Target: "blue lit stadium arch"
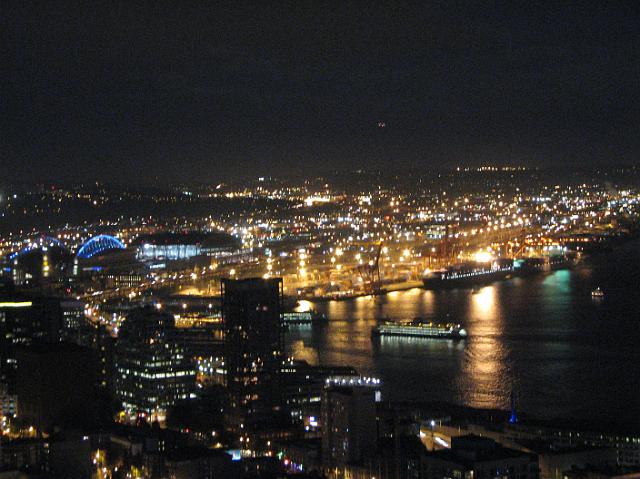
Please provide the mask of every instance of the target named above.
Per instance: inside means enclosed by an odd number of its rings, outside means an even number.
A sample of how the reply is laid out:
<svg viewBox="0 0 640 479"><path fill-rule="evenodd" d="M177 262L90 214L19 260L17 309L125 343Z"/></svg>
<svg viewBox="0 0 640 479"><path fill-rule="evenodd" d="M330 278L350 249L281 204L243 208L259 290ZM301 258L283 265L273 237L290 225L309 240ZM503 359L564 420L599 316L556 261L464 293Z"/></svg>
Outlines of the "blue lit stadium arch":
<svg viewBox="0 0 640 479"><path fill-rule="evenodd" d="M12 260L34 250L41 249L44 247L52 247L57 246L64 250L69 251L65 244L56 238L48 236L40 236L20 250L12 253L8 256L9 260Z"/></svg>
<svg viewBox="0 0 640 479"><path fill-rule="evenodd" d="M90 239L81 246L76 255L78 258L87 259L92 257L95 255L100 254L106 251L116 249L125 249L125 245L118 239L109 235L99 235Z"/></svg>

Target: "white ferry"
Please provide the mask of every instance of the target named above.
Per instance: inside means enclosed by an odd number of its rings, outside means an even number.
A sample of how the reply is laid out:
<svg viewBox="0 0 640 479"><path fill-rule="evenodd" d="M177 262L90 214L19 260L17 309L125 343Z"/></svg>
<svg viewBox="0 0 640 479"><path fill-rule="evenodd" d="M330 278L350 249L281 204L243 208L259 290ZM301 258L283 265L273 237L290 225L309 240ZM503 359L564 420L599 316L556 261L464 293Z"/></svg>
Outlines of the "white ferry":
<svg viewBox="0 0 640 479"><path fill-rule="evenodd" d="M452 339L463 339L467 337L467 332L460 324L446 323L438 323L428 322L417 319L415 320L408 320L395 322L393 321L386 321L372 329L372 334L379 336L394 336L417 337L433 338Z"/></svg>

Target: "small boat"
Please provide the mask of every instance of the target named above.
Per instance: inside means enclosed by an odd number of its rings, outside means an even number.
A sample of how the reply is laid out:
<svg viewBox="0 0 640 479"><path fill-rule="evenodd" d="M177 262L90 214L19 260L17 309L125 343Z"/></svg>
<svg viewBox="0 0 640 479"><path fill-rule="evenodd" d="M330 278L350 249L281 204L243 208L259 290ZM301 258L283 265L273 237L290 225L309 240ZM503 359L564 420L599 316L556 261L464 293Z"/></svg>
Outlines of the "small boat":
<svg viewBox="0 0 640 479"><path fill-rule="evenodd" d="M600 287L598 287L594 290L592 290L591 294L592 298L602 298L604 297L604 293Z"/></svg>

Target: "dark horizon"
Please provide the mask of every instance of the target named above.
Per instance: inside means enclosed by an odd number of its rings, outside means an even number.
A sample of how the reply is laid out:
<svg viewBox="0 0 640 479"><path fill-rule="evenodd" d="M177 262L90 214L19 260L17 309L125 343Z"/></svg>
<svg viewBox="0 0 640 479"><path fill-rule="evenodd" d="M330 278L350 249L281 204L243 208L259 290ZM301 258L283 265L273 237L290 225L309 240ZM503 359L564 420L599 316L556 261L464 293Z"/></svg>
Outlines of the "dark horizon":
<svg viewBox="0 0 640 479"><path fill-rule="evenodd" d="M11 2L3 8L3 92L0 146L2 176L9 182L30 180L52 182L87 181L154 183L221 181L246 177L316 174L337 169L435 169L488 164L575 168L608 167L636 164L639 150L640 100L637 96L640 52L640 11L635 3L502 6L432 4L419 8L399 8L387 3L360 9L356 4L295 4L270 8L244 3L230 8L163 3L147 7L126 4L81 6Z"/></svg>
<svg viewBox="0 0 640 479"><path fill-rule="evenodd" d="M268 175L246 174L232 177L212 176L208 178L201 178L181 180L161 177L137 178L121 178L102 180L79 176L70 176L63 179L52 178L8 180L4 178L0 179L0 194L10 191L24 189L32 192L33 188L89 188L96 187L119 190L148 191L165 191L182 188L212 188L218 185L226 187L234 187L256 185L262 180L268 183L279 182L287 184L299 184L307 182L324 181L344 183L356 177L373 181L377 179L392 184L435 179L441 176L450 175L454 178L458 175L485 175L493 178L497 174L523 175L536 174L541 181L554 179L559 182L567 182L587 180L593 181L597 175L602 175L599 180L627 186L640 184L640 166L631 164L609 165L590 165L578 168L568 165L525 166L514 164L496 164L466 166L443 166L424 170L420 168L399 168L390 173L383 169L358 169L346 168L318 169L310 173L292 172ZM497 171L481 171L486 166L496 167Z"/></svg>

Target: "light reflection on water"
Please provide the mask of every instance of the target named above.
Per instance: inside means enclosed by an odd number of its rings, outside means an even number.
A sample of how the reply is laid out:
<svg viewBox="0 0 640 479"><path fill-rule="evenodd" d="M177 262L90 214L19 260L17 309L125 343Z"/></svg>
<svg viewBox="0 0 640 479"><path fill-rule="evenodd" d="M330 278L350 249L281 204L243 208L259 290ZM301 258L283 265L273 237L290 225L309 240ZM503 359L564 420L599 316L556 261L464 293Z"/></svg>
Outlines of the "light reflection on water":
<svg viewBox="0 0 640 479"><path fill-rule="evenodd" d="M498 335L502 330L502 321L500 305L496 298L496 290L494 286L483 287L479 292L470 295L470 307L467 315L468 321L468 331L470 335L459 375L456 378L456 387L462 397L470 401L471 405L488 407L501 400L488 392L499 390L498 378L505 377L509 371L505 371L507 349L498 340ZM490 388L483 387L487 384L491 384Z"/></svg>
<svg viewBox="0 0 640 479"><path fill-rule="evenodd" d="M311 308L327 314L329 321L308 326L292 326L287 336L288 353L314 364L342 364L355 366L362 374L381 377L384 383L384 394L390 398L432 399L448 401L479 407L507 408L512 388L517 392L520 409L542 417L568 416L579 417L599 416L604 419L640 421L640 396L629 384L640 384L640 295L624 288L637 288L634 283L620 280L606 268L614 268L619 275L620 266L606 256L594 265L584 265L572 271L560 271L528 279L518 278L484 287L474 294L469 290L428 291L417 288L384 296L310 304ZM470 335L465 341L429 340L414 338L371 338L371 329L382 319L404 319L416 317L436 321L461 323ZM614 278L604 301L595 305L589 294L595 282L606 287L608 278ZM640 258L638 246L633 257Z"/></svg>

